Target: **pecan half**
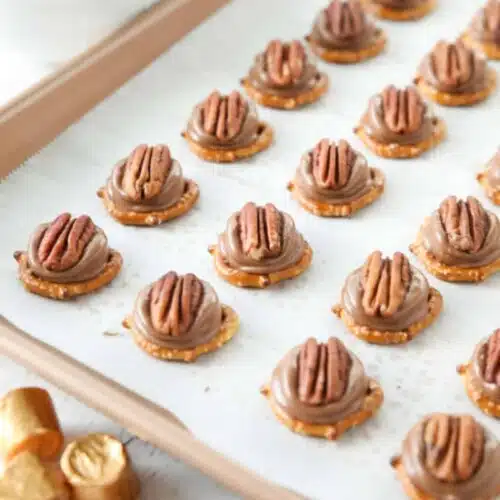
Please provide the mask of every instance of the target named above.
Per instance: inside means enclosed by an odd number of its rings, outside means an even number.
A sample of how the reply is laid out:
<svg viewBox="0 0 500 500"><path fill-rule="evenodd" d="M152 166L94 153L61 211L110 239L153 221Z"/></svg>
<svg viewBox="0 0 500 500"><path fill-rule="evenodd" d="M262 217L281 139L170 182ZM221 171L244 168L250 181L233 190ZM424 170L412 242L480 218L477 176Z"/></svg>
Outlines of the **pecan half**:
<svg viewBox="0 0 500 500"><path fill-rule="evenodd" d="M331 337L327 343L320 344L313 338L308 339L300 348L298 360L298 397L302 403L310 405L323 405L338 401L343 397L347 388L352 364L351 356L342 342L338 339Z"/></svg>
<svg viewBox="0 0 500 500"><path fill-rule="evenodd" d="M203 284L194 274L187 274L183 276L178 276L175 272L171 271L164 276L153 285L150 294L150 307L151 321L154 329L162 334L169 336L180 336L188 332L196 317L203 298L204 288Z"/></svg>
<svg viewBox="0 0 500 500"><path fill-rule="evenodd" d="M398 252L394 254L392 259L387 258L383 259L380 251L375 251L368 258L364 265L362 279L362 306L366 314L370 316L376 316L389 317L393 315L397 312L404 302L411 282L411 270L409 261L402 253Z"/></svg>
<svg viewBox="0 0 500 500"><path fill-rule="evenodd" d="M303 75L307 62L306 52L301 42L295 40L290 43L284 43L278 40L274 40L269 43L265 52L265 63L268 77L273 84L277 86L283 87L291 85L298 81Z"/></svg>
<svg viewBox="0 0 500 500"><path fill-rule="evenodd" d="M442 41L438 42L433 50L432 57L433 68L438 80L447 85L454 86L460 85L469 81L472 76L474 69L475 54L460 40L452 44Z"/></svg>
<svg viewBox="0 0 500 500"><path fill-rule="evenodd" d="M366 17L364 9L359 0L333 0L327 8L326 12L328 24L328 29L336 36L344 38L355 37L363 33L366 25Z"/></svg>
<svg viewBox="0 0 500 500"><path fill-rule="evenodd" d="M241 130L248 111L248 104L238 91L231 92L228 96L222 95L215 90L204 102L201 107L201 117L204 131L222 141L230 140L237 136Z"/></svg>
<svg viewBox="0 0 500 500"><path fill-rule="evenodd" d="M428 471L438 480L449 483L458 483L470 479L475 473L482 462L485 440L483 428L470 416L452 416L444 414L437 414L430 417L424 425L424 463Z"/></svg>
<svg viewBox="0 0 500 500"><path fill-rule="evenodd" d="M500 40L500 0L488 0L488 1L484 9L484 21L486 29L490 32L495 34L495 40Z"/></svg>
<svg viewBox="0 0 500 500"><path fill-rule="evenodd" d="M490 223L489 218L487 213L479 201L473 197L468 197L466 201L462 200L458 200L455 196L450 196L441 203L439 210L440 219L449 242L456 249L464 252L475 253L481 249L486 239L488 232Z"/></svg>
<svg viewBox="0 0 500 500"><path fill-rule="evenodd" d="M422 125L426 111L426 106L419 93L414 87L410 87L403 89L398 89L392 85L385 88L382 93L382 100L385 123L390 130L398 134L412 133L418 130Z"/></svg>
<svg viewBox="0 0 500 500"><path fill-rule="evenodd" d="M49 271L62 272L76 265L80 260L88 244L94 236L96 230L95 226L89 216L83 215L73 219L69 213L63 213L53 220L45 230L39 244L37 252L37 256L41 264Z"/></svg>
<svg viewBox="0 0 500 500"><path fill-rule="evenodd" d="M490 337L486 345L486 354L484 372L484 378L486 382L498 385L500 386L500 329L497 329Z"/></svg>
<svg viewBox="0 0 500 500"><path fill-rule="evenodd" d="M241 210L239 216L240 235L243 251L253 259L258 260L277 257L281 254L283 247L283 215L273 204L267 204L263 207L258 206L254 203L247 203Z"/></svg>
<svg viewBox="0 0 500 500"><path fill-rule="evenodd" d="M130 155L127 160L124 168L122 180L123 189L132 200L137 201L152 198L160 193L170 170L172 163L170 152L168 147L164 145L151 146L143 145L138 145Z"/></svg>
<svg viewBox="0 0 500 500"><path fill-rule="evenodd" d="M343 187L348 183L357 154L345 140L340 140L338 144L331 142L327 139L323 139L317 144L312 153L312 172L315 180L319 187L335 190Z"/></svg>

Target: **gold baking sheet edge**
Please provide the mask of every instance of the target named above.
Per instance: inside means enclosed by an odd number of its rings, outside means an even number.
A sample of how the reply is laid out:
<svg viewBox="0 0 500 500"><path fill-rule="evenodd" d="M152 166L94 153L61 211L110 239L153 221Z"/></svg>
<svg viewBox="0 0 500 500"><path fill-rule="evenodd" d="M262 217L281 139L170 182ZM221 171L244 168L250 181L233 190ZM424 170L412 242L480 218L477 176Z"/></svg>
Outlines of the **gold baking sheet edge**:
<svg viewBox="0 0 500 500"><path fill-rule="evenodd" d="M159 56L169 47L198 25L211 14L230 0L162 0L150 8L145 10L100 42L69 61L62 68L19 95L0 109L0 179L5 177L18 166L53 140L67 128Z"/></svg>

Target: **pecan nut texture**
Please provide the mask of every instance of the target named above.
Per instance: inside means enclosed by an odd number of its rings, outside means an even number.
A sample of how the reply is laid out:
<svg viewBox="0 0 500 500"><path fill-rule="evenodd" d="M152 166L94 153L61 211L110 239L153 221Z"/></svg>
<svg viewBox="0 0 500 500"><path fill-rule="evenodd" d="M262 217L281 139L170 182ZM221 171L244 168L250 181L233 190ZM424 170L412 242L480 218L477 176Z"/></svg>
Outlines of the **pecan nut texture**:
<svg viewBox="0 0 500 500"><path fill-rule="evenodd" d="M270 204L260 207L253 203L247 203L240 212L239 219L241 244L244 252L254 260L260 260L277 257L281 254L283 247L283 215L274 205Z"/></svg>
<svg viewBox="0 0 500 500"><path fill-rule="evenodd" d="M209 96L196 106L187 127L186 135L193 141L203 147L211 149L235 149L248 146L255 143L258 139L262 125L258 119L256 109L237 91L233 91L228 95L224 95L217 91L213 91Z"/></svg>
<svg viewBox="0 0 500 500"><path fill-rule="evenodd" d="M220 331L224 318L223 308L215 291L211 285L192 274L180 275L172 270L155 282L144 288L139 294L136 300L133 313L133 327L135 332L154 346L168 349L189 350L210 342L217 336Z"/></svg>
<svg viewBox="0 0 500 500"><path fill-rule="evenodd" d="M253 88L259 91L264 95L285 98L294 98L313 89L320 79L320 74L302 43L297 40L287 42L275 39L268 44L263 52L257 55L246 79L247 83Z"/></svg>
<svg viewBox="0 0 500 500"><path fill-rule="evenodd" d="M414 87L410 87L403 89L398 89L393 86L388 86L383 90L382 95L383 106L385 122L389 129L393 132L400 134L412 133L418 130L422 125L426 107L419 93Z"/></svg>
<svg viewBox="0 0 500 500"><path fill-rule="evenodd" d="M372 190L378 183L375 170L370 168L365 157L360 153L352 148L348 142L342 139L336 142L325 139L321 139L314 148L303 155L296 171L293 184L304 198L322 203L333 204L348 204L361 198Z"/></svg>
<svg viewBox="0 0 500 500"><path fill-rule="evenodd" d="M71 268L79 262L85 250L95 233L96 229L90 217L83 215L73 219L69 213L63 213L56 218L46 229L40 241L37 254L39 261L43 267L50 271L62 272Z"/></svg>
<svg viewBox="0 0 500 500"><path fill-rule="evenodd" d="M403 443L402 464L410 482L422 492L422 497L445 499L490 499L497 498L500 485L500 478L498 474L498 468L500 461L500 445L496 438L471 416L442 414L438 413L427 416L412 428Z"/></svg>
<svg viewBox="0 0 500 500"><path fill-rule="evenodd" d="M125 165L123 174L122 183L123 189L130 199L136 202L150 199L161 193L163 187L172 165L172 160L169 148L164 145L151 146L143 145L139 145L131 154L128 158Z"/></svg>
<svg viewBox="0 0 500 500"><path fill-rule="evenodd" d="M349 144L345 140L340 140L338 144L327 139L323 139L317 144L312 153L312 159L313 165L312 167L313 175L318 186L322 188L335 190L340 189L346 186L351 176L353 166L356 159L356 154Z"/></svg>
<svg viewBox="0 0 500 500"><path fill-rule="evenodd" d="M168 146L160 144L152 147L142 143L132 151L129 156L116 164L107 182L106 188L107 196L112 202L116 210L125 213L146 213L166 210L176 204L182 197L186 189L186 181L183 176L182 168L177 160L173 159Z"/></svg>
<svg viewBox="0 0 500 500"><path fill-rule="evenodd" d="M315 21L311 35L311 41L328 50L352 51L355 52L370 47L375 42L375 38L379 31L375 26L368 18L360 0L333 0L327 7L320 12Z"/></svg>
<svg viewBox="0 0 500 500"><path fill-rule="evenodd" d="M380 93L373 96L370 100L368 108L361 120L361 125L365 133L377 142L383 144L412 145L418 145L428 140L433 136L438 119L430 115L429 110L417 89L412 86L402 89L398 89L393 85L389 85Z"/></svg>
<svg viewBox="0 0 500 500"><path fill-rule="evenodd" d="M488 0L483 8L480 8L473 18L469 28L469 34L474 38L482 42L489 43L500 46L500 0Z"/></svg>
<svg viewBox="0 0 500 500"><path fill-rule="evenodd" d="M470 416L453 416L442 414L437 414L430 417L425 424L423 433L424 445L424 452L423 461L428 472L438 480L448 483L460 483L468 480L476 473L482 462L484 452L485 438L483 428Z"/></svg>
<svg viewBox="0 0 500 500"><path fill-rule="evenodd" d="M443 201L438 209L431 216L426 218L420 230L419 238L423 247L430 257L443 264L449 266L468 268L476 268L488 265L500 259L500 220L494 213L486 210L476 198L468 197L465 201L452 196Z"/></svg>
<svg viewBox="0 0 500 500"><path fill-rule="evenodd" d="M327 425L339 422L349 418L363 407L369 388L370 381L360 360L355 354L349 351L339 339L331 337L324 344L310 337L305 343L290 350L278 364L273 373L270 386L273 403L293 419L312 424Z"/></svg>
<svg viewBox="0 0 500 500"><path fill-rule="evenodd" d="M217 246L219 258L229 267L244 273L254 275L264 275L292 268L298 264L306 253L307 245L302 235L298 232L294 222L290 215L279 210L272 204L258 206L254 203L250 202L245 204L241 210L232 214L227 222L226 229L219 237Z"/></svg>
<svg viewBox="0 0 500 500"><path fill-rule="evenodd" d="M187 274L184 276L178 276L175 272L171 271L164 276L154 284L151 290L150 302L151 306L151 322L156 331L165 336L170 336L177 337L186 334L192 326L202 302L204 289L202 282L192 274Z"/></svg>
<svg viewBox="0 0 500 500"><path fill-rule="evenodd" d="M439 80L448 85L453 86L459 86L468 81L472 77L474 66L474 52L466 47L461 40L453 45L440 40L434 49L433 54L433 61L435 68L435 72Z"/></svg>
<svg viewBox="0 0 500 500"><path fill-rule="evenodd" d="M487 342L486 345L484 369L484 380L488 383L500 386L500 329L497 329L490 337Z"/></svg>
<svg viewBox="0 0 500 500"><path fill-rule="evenodd" d="M310 338L301 346L298 357L298 397L301 402L308 405L324 405L339 401L344 395L347 388L352 362L350 355L342 342L335 338L330 338L327 343L318 343L314 338Z"/></svg>
<svg viewBox="0 0 500 500"><path fill-rule="evenodd" d="M440 205L439 212L442 224L448 240L453 247L462 252L472 253L476 253L483 247L488 233L490 221L487 213L478 200L473 197L468 197L466 201L460 200L453 196L444 200Z"/></svg>
<svg viewBox="0 0 500 500"><path fill-rule="evenodd" d="M31 236L26 254L29 269L35 276L52 283L76 283L90 280L98 276L108 264L110 253L106 236L102 230L95 225L89 216L85 215L73 217L68 213L62 213L49 223L40 224L35 230Z"/></svg>
<svg viewBox="0 0 500 500"><path fill-rule="evenodd" d="M339 37L346 38L350 38L357 37L365 31L366 27L366 15L364 9L359 0L352 0L348 1L342 0L335 0L330 3L326 10L327 26L330 32Z"/></svg>
<svg viewBox="0 0 500 500"><path fill-rule="evenodd" d="M215 91L206 99L202 106L201 118L204 130L208 134L214 136L221 141L227 141L233 139L241 130L246 115L248 110L248 105L239 92L235 91L231 92L228 96L222 96L219 92Z"/></svg>
<svg viewBox="0 0 500 500"><path fill-rule="evenodd" d="M428 55L425 56L419 67L419 75L426 83L440 92L451 93L473 93L484 89L488 83L487 72L486 59L478 53L468 47L459 39L454 43L450 43L443 41L439 41Z"/></svg>
<svg viewBox="0 0 500 500"><path fill-rule="evenodd" d="M265 52L265 66L270 82L279 87L283 87L292 85L301 79L306 68L307 62L307 58L305 49L301 42L295 40L290 43L284 43L279 40L274 40L269 43Z"/></svg>
<svg viewBox="0 0 500 500"><path fill-rule="evenodd" d="M402 253L396 252L392 259L386 258L384 259L380 251L375 251L370 255L365 263L363 270L362 285L362 306L365 312L369 316L374 316L391 317L398 311L403 304L409 289L411 278L411 271L409 261Z"/></svg>
<svg viewBox="0 0 500 500"><path fill-rule="evenodd" d="M488 1L484 9L484 24L486 31L492 33L495 41L500 44L500 0L488 0Z"/></svg>

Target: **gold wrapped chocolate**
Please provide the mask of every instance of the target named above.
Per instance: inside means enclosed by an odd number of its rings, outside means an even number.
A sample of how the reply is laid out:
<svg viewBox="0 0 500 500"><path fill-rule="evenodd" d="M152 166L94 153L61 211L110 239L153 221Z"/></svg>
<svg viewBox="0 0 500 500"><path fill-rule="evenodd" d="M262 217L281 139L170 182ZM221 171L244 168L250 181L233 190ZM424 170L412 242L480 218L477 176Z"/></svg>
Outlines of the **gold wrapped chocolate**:
<svg viewBox="0 0 500 500"><path fill-rule="evenodd" d="M109 435L103 434L92 434L85 437L75 440L66 447L61 459L61 468L68 482L73 489L73 500L137 500L139 493L139 482L132 468L125 448L119 440Z"/></svg>
<svg viewBox="0 0 500 500"><path fill-rule="evenodd" d="M35 454L28 452L22 452L11 460L8 465L3 476L0 480L0 500L69 500L69 493L64 481L64 478L61 472L54 469L45 467L40 460Z"/></svg>
<svg viewBox="0 0 500 500"><path fill-rule="evenodd" d="M63 437L52 401L47 391L37 388L20 388L7 393L0 401L0 457L7 462L21 452L28 451L37 455L43 460L50 460L56 458L62 449Z"/></svg>

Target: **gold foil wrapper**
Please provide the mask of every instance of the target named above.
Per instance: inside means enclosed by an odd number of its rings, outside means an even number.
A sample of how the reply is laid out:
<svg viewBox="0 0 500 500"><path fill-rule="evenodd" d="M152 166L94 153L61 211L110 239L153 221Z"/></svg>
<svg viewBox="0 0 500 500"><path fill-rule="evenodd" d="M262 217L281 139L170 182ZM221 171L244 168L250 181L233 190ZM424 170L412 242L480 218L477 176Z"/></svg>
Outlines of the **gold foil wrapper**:
<svg viewBox="0 0 500 500"><path fill-rule="evenodd" d="M47 391L37 388L20 388L7 393L0 401L0 455L6 463L21 452L28 451L37 455L43 460L50 460L56 458L62 449L63 437L52 401Z"/></svg>
<svg viewBox="0 0 500 500"><path fill-rule="evenodd" d="M39 458L35 454L28 452L22 452L10 461L5 471L4 475L0 480L0 500L69 500L69 492L65 484L64 477L61 472L53 468L49 468L43 465Z"/></svg>
<svg viewBox="0 0 500 500"><path fill-rule="evenodd" d="M92 434L76 440L68 445L61 458L61 468L68 482L73 489L73 500L137 500L139 493L139 482L132 468L125 448L121 442L112 436L104 434Z"/></svg>

